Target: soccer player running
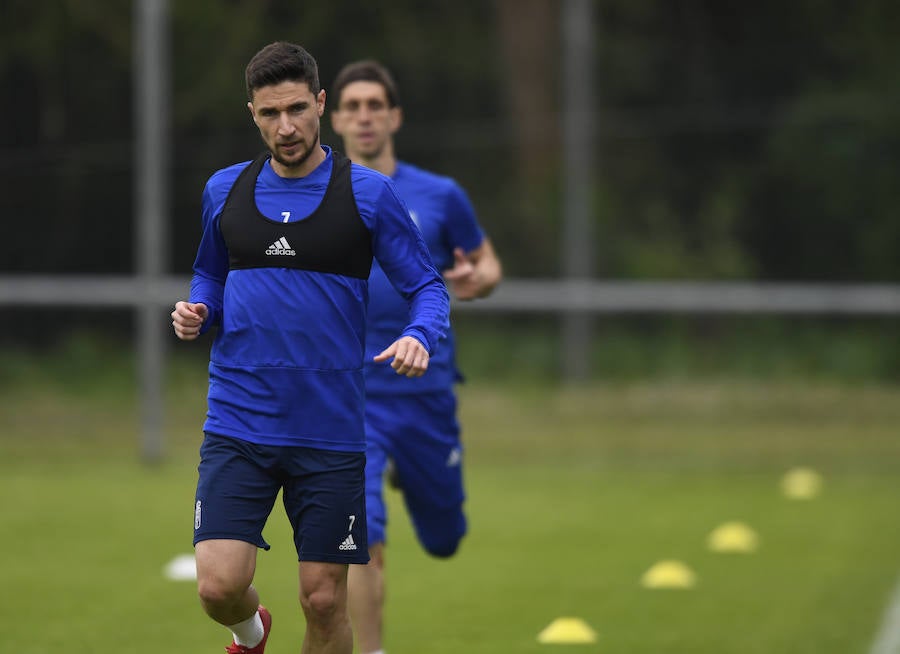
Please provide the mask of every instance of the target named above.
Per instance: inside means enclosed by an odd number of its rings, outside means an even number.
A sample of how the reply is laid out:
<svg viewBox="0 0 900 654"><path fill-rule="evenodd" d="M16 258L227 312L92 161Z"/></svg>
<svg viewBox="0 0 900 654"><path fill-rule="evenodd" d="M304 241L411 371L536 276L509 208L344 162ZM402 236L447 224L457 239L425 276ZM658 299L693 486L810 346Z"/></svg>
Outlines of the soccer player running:
<svg viewBox="0 0 900 654"><path fill-rule="evenodd" d="M428 369L430 355L448 327L449 301L446 287L392 182L383 175L354 163L320 142L320 121L326 105L315 59L299 45L276 41L260 50L245 67L248 107L268 151L254 160L221 169L209 178L202 196L202 236L196 257L189 301L178 301L171 316L177 337L191 341L214 326L218 327L210 355L208 402L194 510L194 539L200 601L207 614L234 634L228 654L263 654L271 627L271 615L261 604L253 582L258 548L269 549L261 534L280 490L292 528L299 561L299 598L307 622L302 653L352 654L353 638L347 606L348 564L368 562L365 503L364 374L367 284L373 258L410 305L409 317L372 357L373 363L403 377L418 377Z"/></svg>
<svg viewBox="0 0 900 654"><path fill-rule="evenodd" d="M383 494L383 479L389 459L418 538L425 550L436 557L452 557L466 531L460 431L456 416L455 382L462 380L455 363L453 334L448 331L423 378L413 379L385 374L383 367L366 363L366 495L370 564L351 567L349 584L352 621L361 654L382 654L382 623L385 587L384 566L387 515ZM389 72L379 63L368 60L348 64L338 74L329 92L332 97L331 123L351 160L390 176L421 231L433 259L458 300L470 300L488 295L501 279L501 265L491 243L480 226L466 194L454 180L418 168L396 159L393 137L403 122L396 84ZM367 359L380 351L378 343L407 322L410 308L389 282L382 267L374 265L371 275L367 343Z"/></svg>

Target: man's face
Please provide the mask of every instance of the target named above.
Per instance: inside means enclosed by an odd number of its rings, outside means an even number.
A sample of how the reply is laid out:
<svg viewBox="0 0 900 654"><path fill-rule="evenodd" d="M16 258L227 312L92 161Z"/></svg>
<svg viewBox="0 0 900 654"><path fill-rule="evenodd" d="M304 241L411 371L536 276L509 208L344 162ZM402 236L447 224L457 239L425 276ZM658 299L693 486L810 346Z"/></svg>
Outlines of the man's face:
<svg viewBox="0 0 900 654"><path fill-rule="evenodd" d="M314 166L309 163L310 156L319 148L320 121L325 105L325 91L321 90L317 95L313 94L305 82L286 81L275 85L266 86L256 90L248 107L264 142L271 152L276 171L286 177L306 175Z"/></svg>
<svg viewBox="0 0 900 654"><path fill-rule="evenodd" d="M375 159L381 154L401 124L401 113L398 107L390 107L386 91L380 83L368 81L355 81L345 86L341 92L340 101L336 110L331 113L332 126L335 132L343 138L345 152L352 158Z"/></svg>

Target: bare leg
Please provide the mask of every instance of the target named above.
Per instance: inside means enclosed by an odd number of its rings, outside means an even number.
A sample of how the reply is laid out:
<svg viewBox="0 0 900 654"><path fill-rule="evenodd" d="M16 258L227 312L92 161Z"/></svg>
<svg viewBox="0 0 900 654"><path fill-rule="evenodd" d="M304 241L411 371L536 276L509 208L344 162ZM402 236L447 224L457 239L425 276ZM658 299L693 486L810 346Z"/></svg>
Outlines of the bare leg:
<svg viewBox="0 0 900 654"><path fill-rule="evenodd" d="M198 592L203 608L212 619L225 626L233 625L248 619L257 611L259 604L259 597L255 588L251 585L255 571L257 549L255 545L241 541L216 539L198 542L195 549L198 583Z"/></svg>
<svg viewBox="0 0 900 654"><path fill-rule="evenodd" d="M348 564L343 564L303 561L299 567L300 589L300 601L306 620L306 631L301 652L305 654L352 654L353 646L353 638L347 606L347 590Z"/></svg>
<svg viewBox="0 0 900 654"><path fill-rule="evenodd" d="M349 604L352 621L360 652L365 654L382 650L383 609L385 596L384 583L384 543L378 543L369 548L370 562L366 565L351 565L349 573Z"/></svg>

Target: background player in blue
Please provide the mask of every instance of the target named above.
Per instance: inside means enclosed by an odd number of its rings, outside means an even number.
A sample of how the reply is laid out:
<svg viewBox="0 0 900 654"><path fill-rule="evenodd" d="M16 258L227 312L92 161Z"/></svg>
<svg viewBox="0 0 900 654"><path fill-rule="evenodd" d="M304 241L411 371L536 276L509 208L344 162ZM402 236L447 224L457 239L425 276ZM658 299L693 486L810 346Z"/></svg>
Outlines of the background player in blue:
<svg viewBox="0 0 900 654"><path fill-rule="evenodd" d="M363 403L368 281L373 256L409 304L409 317L372 357L373 364L409 378L424 374L430 355L448 327L449 298L443 281L391 180L320 145L320 120L326 104L315 61L301 46L280 42L262 48L246 67L248 107L269 152L255 159L217 171L208 181L202 197L202 235L194 266L190 300L177 302L171 318L178 338L191 341L214 325L218 327L210 355L208 403L195 504L194 537L200 600L209 616L233 631L229 654L262 654L272 622L252 584L258 547L269 549L261 533L279 491L293 528L299 562L300 599L307 623L302 652L352 654L353 640L347 608L347 564L368 561L365 524Z"/></svg>
<svg viewBox="0 0 900 654"><path fill-rule="evenodd" d="M383 475L389 458L420 543L429 553L440 558L453 555L466 531L460 431L456 417L455 383L461 379L455 364L453 336L449 331L422 378L410 379L388 374L376 365L366 365L366 418L367 440L366 493L370 563L366 566L350 566L350 610L360 650L363 654L382 652L382 617L384 598L384 555L386 512L383 494ZM441 271L457 299L468 300L488 295L501 279L501 266L490 241L479 225L467 196L456 182L395 159L393 136L403 122L396 85L388 71L375 61L361 61L346 65L338 74L331 89L333 129L343 140L345 151L353 161L390 175L424 237L436 265ZM410 310L388 281L383 270L375 264L370 277L369 329L366 348L369 359L379 350L379 342L405 324Z"/></svg>

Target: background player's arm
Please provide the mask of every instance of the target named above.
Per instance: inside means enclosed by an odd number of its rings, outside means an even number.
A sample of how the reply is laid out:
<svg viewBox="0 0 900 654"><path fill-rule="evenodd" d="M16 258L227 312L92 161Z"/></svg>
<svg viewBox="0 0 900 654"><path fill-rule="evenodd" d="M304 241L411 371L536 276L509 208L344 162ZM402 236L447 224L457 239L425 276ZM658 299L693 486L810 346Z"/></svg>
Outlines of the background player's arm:
<svg viewBox="0 0 900 654"><path fill-rule="evenodd" d="M443 275L455 297L460 300L470 300L488 296L502 279L502 266L489 239L485 238L479 246L467 253L461 248L455 248L454 253L454 263L453 267L444 271Z"/></svg>

